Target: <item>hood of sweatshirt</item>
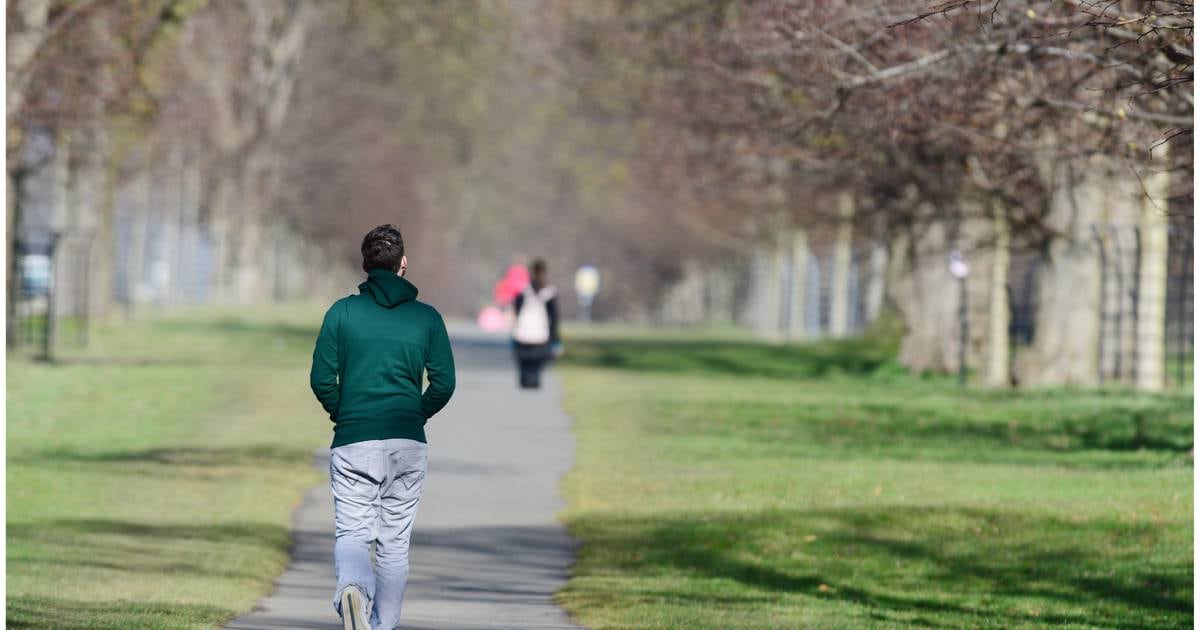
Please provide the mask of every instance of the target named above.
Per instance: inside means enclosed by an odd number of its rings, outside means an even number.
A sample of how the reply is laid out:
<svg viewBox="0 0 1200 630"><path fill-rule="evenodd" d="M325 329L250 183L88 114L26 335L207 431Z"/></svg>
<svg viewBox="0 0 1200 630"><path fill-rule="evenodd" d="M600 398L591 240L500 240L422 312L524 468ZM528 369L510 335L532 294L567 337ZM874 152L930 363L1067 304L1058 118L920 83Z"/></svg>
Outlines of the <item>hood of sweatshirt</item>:
<svg viewBox="0 0 1200 630"><path fill-rule="evenodd" d="M392 308L400 304L414 300L418 293L417 287L407 280L390 271L379 269L373 269L368 274L367 280L359 285L360 294L369 294L377 304L386 308Z"/></svg>

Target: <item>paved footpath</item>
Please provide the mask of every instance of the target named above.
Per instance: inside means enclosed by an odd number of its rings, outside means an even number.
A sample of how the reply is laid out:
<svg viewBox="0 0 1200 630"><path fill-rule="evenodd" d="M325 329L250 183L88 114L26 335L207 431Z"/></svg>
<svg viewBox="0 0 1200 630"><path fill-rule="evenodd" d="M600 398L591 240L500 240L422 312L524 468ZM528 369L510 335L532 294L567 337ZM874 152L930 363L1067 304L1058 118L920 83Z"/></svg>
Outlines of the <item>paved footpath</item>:
<svg viewBox="0 0 1200 630"><path fill-rule="evenodd" d="M409 588L405 599L402 627L417 629L519 628L524 629L576 628L552 599L552 593L564 584L575 546L554 514L563 506L556 489L560 478L572 465L573 447L568 418L561 409L559 382L548 372L541 392L519 391L506 342L464 328L451 330L459 381L452 402L426 426L429 440L429 469L412 539ZM229 623L228 629L342 628L332 608L333 572L332 502L327 481L309 492L293 518L294 546L291 564L277 582L275 592L261 601L252 612ZM318 457L318 466L327 471L327 451Z"/></svg>

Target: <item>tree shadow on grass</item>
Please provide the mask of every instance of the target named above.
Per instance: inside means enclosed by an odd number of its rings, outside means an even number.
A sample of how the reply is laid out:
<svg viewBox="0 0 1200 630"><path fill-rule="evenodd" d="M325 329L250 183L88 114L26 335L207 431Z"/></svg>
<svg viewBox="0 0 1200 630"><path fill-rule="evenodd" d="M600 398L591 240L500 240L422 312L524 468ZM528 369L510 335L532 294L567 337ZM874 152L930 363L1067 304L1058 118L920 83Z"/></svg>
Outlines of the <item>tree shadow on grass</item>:
<svg viewBox="0 0 1200 630"><path fill-rule="evenodd" d="M57 356L47 361L38 360L50 366L109 366L132 367L195 367L213 364L217 362L197 358L179 357L123 356Z"/></svg>
<svg viewBox="0 0 1200 630"><path fill-rule="evenodd" d="M267 444L224 447L181 446L119 451L52 450L9 458L9 463L53 467L69 466L99 466L127 468L130 473L141 474L149 467L154 469L156 475L178 474L183 476L196 475L195 469L211 469L231 467L289 466L299 462L310 462L313 456L310 450Z"/></svg>
<svg viewBox="0 0 1200 630"><path fill-rule="evenodd" d="M11 523L7 525L7 569L10 576L34 571L71 572L87 571L92 576L139 576L140 581L149 576L183 575L231 580L253 580L261 577L255 569L240 566L237 561L247 549L270 549L284 554L292 544L289 532L284 526L259 523L153 523L114 519L57 519L45 521Z"/></svg>
<svg viewBox="0 0 1200 630"><path fill-rule="evenodd" d="M236 611L207 605L132 601L97 602L33 596L9 596L6 602L6 620L8 628L53 628L63 630L123 630L131 628L159 628L189 625L214 626L233 615Z"/></svg>
<svg viewBox="0 0 1200 630"><path fill-rule="evenodd" d="M1191 627L1193 573L1190 544L1180 539L1178 559L1150 561L1151 553L1175 524L1158 526L1104 519L1073 520L989 510L932 506L863 508L817 511L776 510L752 513L678 514L636 519L577 517L570 520L570 531L585 542L576 576L621 574L638 581L657 575L676 592L654 591L672 601L696 598L702 606L705 593L721 590L745 596L749 613L764 595L785 599L797 595L847 604L847 626L882 620L891 623L909 623L919 614L927 625L962 626L1058 623L1131 628ZM586 586L573 585L568 596L618 608L638 601L636 590L588 594ZM738 583L738 589L721 589L724 580ZM734 596L724 606L738 606Z"/></svg>
<svg viewBox="0 0 1200 630"><path fill-rule="evenodd" d="M119 561L90 559L90 557L68 556L59 558L8 558L7 569L12 575L43 568L68 569L73 571L88 570L96 570L129 574L158 575L187 575L195 577L207 577L234 580L251 580L261 577L250 571L221 570L206 567L199 563L156 557L144 557L125 559Z"/></svg>
<svg viewBox="0 0 1200 630"><path fill-rule="evenodd" d="M216 365L243 366L249 361L257 363L294 363L294 355L277 355L274 351L286 349L311 348L316 338L318 321L312 327L275 322L259 322L227 317L213 320L183 319L163 319L147 322L150 332L150 340L140 339L135 343L119 349L101 353L79 349L65 348L44 364L55 366L114 366L132 368L163 368L212 366ZM190 341L177 356L164 356L165 349L154 346L155 340L177 337ZM230 347L258 348L259 352L233 355L226 350ZM227 351L212 351L207 342L211 340L218 340L218 347ZM41 363L40 357L30 356Z"/></svg>
<svg viewBox="0 0 1200 630"><path fill-rule="evenodd" d="M813 404L787 400L696 400L665 395L642 421L642 429L652 435L667 438L701 436L762 456L825 459L862 458L1061 466L1096 469L1191 467L1192 426L1190 401L1119 402L1070 406L1032 404L997 407L974 403L966 408L941 401L834 398ZM711 449L707 443L696 448Z"/></svg>
<svg viewBox="0 0 1200 630"><path fill-rule="evenodd" d="M314 322L312 326L267 321L259 322L232 317L224 317L219 319L205 320L182 319L178 320L165 319L152 322L156 329L173 332L192 333L200 332L205 333L213 332L227 334L280 338L290 342L314 343L318 330L319 320Z"/></svg>
<svg viewBox="0 0 1200 630"><path fill-rule="evenodd" d="M289 535L286 527L259 523L167 524L150 524L142 522L113 519L59 519L27 523L8 523L7 535L10 540L21 539L56 540L69 541L86 537L121 536L131 540L146 542L164 541L218 543L232 542L259 547L274 547L284 551L288 548Z"/></svg>
<svg viewBox="0 0 1200 630"><path fill-rule="evenodd" d="M894 366L894 348L872 341L860 340L832 341L800 345L770 345L758 343L726 341L664 340L591 340L575 343L562 361L568 365L642 371L783 378L810 378L840 374L861 375L873 373L887 366Z"/></svg>

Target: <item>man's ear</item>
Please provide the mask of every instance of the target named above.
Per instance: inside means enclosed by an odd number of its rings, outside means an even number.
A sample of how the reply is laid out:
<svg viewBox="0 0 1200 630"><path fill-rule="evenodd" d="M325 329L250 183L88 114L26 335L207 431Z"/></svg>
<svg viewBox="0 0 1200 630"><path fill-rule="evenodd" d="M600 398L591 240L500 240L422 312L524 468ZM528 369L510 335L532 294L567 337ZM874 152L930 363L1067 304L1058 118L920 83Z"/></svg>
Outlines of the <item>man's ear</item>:
<svg viewBox="0 0 1200 630"><path fill-rule="evenodd" d="M401 257L399 274L402 278L405 274L408 266L408 260L406 255Z"/></svg>

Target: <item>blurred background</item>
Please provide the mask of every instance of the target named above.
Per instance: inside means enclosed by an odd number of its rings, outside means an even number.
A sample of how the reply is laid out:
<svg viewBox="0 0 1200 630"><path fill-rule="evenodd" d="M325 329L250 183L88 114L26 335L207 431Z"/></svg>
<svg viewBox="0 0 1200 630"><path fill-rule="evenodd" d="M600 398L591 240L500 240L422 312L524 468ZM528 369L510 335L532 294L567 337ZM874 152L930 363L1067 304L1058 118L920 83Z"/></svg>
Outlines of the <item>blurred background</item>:
<svg viewBox="0 0 1200 630"><path fill-rule="evenodd" d="M547 257L553 279L567 289L577 265L596 265L604 283L591 311L596 320L671 325L738 325L768 338L795 340L860 334L882 316L903 332L900 360L913 370L956 371L964 358L978 378L992 385L1124 382L1155 390L1190 382L1192 342L1192 15L1190 2L971 2L622 1L390 2L87 1L24 0L8 3L8 344L40 347L48 328L56 343L83 343L93 322L183 304L237 304L338 297L356 284L358 239L374 224L396 222L406 234L412 277L428 300L451 315L473 318L510 262ZM948 267L950 253L958 251L970 272L961 284Z"/></svg>
<svg viewBox="0 0 1200 630"><path fill-rule="evenodd" d="M521 417L503 334L473 344L473 321L505 327L499 308L528 281L520 266L545 258L564 320L565 353L539 402L570 415L574 465L555 487L566 503L557 517L580 543L570 579L555 597L580 623L596 628L799 627L1192 627L1193 593L1193 2L1189 0L9 0L7 4L6 280L7 344L6 619L11 628L213 628L255 607L290 561L292 512L305 491L328 481L311 465L314 450L329 443L330 426L308 391L308 368L321 311L361 282L359 242L377 224L399 225L421 297L446 315L459 346L459 413L488 408L489 415L429 425L439 453L431 480L475 474L499 484L528 453L485 462L453 447L490 427L558 420ZM434 528L430 540L502 551L494 518L472 542ZM491 567L539 563L545 536L533 533L526 552L494 557ZM507 602L513 583L473 592L437 587L444 596ZM454 568L413 570L462 587Z"/></svg>

